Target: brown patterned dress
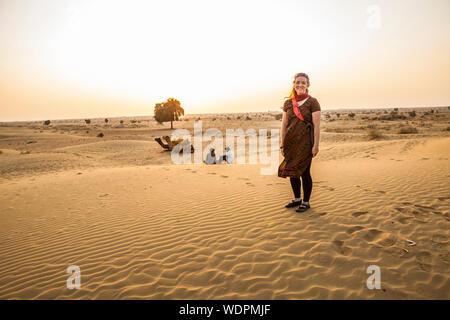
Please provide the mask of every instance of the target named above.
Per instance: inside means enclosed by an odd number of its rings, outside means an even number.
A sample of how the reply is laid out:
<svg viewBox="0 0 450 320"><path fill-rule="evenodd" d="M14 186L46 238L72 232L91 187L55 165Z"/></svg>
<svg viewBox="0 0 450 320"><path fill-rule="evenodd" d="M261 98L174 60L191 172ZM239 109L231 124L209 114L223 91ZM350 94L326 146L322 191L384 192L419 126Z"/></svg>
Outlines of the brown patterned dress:
<svg viewBox="0 0 450 320"><path fill-rule="evenodd" d="M285 158L278 168L278 176L283 178L292 177L300 177L311 162L312 158L312 151L311 138L310 134L315 134L308 129L306 123L298 118L293 111L292 101L290 99L285 101L283 109L287 114L287 126L284 141L284 147L282 150L284 158ZM320 105L316 98L310 96L299 108L302 115L305 120L312 123L312 113L321 110Z"/></svg>

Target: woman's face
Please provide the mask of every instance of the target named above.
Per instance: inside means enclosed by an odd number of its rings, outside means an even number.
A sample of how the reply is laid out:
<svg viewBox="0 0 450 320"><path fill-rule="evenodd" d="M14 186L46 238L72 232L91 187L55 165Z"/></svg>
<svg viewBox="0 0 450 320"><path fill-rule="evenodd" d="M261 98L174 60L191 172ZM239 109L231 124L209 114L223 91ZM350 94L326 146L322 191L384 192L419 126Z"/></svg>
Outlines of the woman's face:
<svg viewBox="0 0 450 320"><path fill-rule="evenodd" d="M300 76L295 79L294 87L297 94L298 95L300 95L305 94L308 87L308 81L306 77Z"/></svg>

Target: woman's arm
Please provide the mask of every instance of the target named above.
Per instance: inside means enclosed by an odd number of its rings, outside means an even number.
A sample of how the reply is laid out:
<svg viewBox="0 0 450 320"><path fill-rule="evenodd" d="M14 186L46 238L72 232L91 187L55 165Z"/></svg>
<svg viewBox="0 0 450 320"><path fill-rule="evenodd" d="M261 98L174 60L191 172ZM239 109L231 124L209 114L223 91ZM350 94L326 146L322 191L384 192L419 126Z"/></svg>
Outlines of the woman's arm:
<svg viewBox="0 0 450 320"><path fill-rule="evenodd" d="M284 111L283 111L281 127L281 148L285 147L284 146L284 140L286 132L287 123L288 121L287 117L287 113Z"/></svg>
<svg viewBox="0 0 450 320"><path fill-rule="evenodd" d="M314 126L314 145L312 149L312 154L314 158L318 153L319 151L320 129L321 111L317 111L312 113L312 119Z"/></svg>

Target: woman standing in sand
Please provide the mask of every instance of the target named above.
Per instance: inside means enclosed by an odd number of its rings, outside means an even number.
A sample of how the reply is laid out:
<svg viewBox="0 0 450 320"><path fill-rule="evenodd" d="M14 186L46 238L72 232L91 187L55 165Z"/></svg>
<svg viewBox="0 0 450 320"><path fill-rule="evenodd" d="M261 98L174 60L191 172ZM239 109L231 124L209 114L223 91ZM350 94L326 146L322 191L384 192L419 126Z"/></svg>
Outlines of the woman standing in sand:
<svg viewBox="0 0 450 320"><path fill-rule="evenodd" d="M309 76L304 73L297 73L294 78L293 85L289 99L285 101L283 108L283 113L281 129L281 150L285 158L279 167L277 176L285 178L289 177L295 199L285 206L287 208L298 206L297 212L304 212L310 208L309 201L313 185L310 170L312 159L319 153L320 126L321 110L320 105L316 98L309 96L308 91L310 84ZM301 189L300 178L301 177L303 188L303 202L300 195Z"/></svg>

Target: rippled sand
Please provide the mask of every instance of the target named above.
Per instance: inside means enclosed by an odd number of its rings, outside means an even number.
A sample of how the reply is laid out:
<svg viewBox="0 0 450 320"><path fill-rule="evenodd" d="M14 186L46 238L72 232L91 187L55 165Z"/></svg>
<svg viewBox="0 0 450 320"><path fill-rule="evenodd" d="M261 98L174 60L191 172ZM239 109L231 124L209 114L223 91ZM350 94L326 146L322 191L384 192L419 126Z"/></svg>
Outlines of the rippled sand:
<svg viewBox="0 0 450 320"><path fill-rule="evenodd" d="M25 175L0 181L1 224L0 231L0 299L334 299L450 299L449 267L450 137L442 138L324 144L312 167L314 186L310 210L302 214L283 206L293 198L288 180L260 174L259 165L147 165L95 167L90 161L107 158L105 152L113 147L118 158L136 153L135 162L150 142L138 141L132 144L125 142L102 142L80 147L61 147L61 156L79 158L87 164L80 169L67 166L62 170ZM66 289L66 269L70 264L81 267L81 290ZM381 271L381 290L369 290L366 285L368 265L378 265ZM15 156L5 149L1 157ZM53 164L37 158L44 166ZM407 239L415 241L414 247L408 244Z"/></svg>

